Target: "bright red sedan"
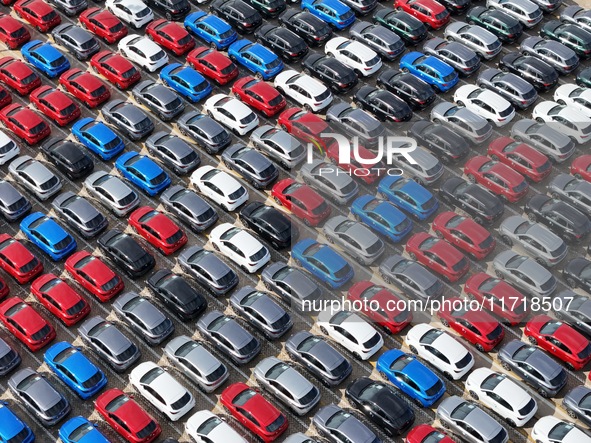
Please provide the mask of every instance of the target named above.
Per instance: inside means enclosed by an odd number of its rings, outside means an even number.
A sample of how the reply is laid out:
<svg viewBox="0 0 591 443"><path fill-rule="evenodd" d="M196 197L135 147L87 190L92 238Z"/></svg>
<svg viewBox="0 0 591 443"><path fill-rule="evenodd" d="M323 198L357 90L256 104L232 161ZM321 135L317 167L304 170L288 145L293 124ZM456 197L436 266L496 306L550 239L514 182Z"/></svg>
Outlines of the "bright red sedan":
<svg viewBox="0 0 591 443"><path fill-rule="evenodd" d="M55 328L45 319L31 306L18 297L11 297L0 304L0 320L10 332L33 352L39 350L52 341L56 336Z"/></svg>
<svg viewBox="0 0 591 443"><path fill-rule="evenodd" d="M132 212L129 218L129 222L134 230L165 255L171 254L177 251L187 243L187 237L177 224L166 215L148 206L143 206Z"/></svg>
<svg viewBox="0 0 591 443"><path fill-rule="evenodd" d="M113 14L110 11L101 9L97 7L92 7L83 11L79 16L82 26L102 39L108 44L112 44L117 42L128 34L128 28Z"/></svg>
<svg viewBox="0 0 591 443"><path fill-rule="evenodd" d="M26 95L41 85L41 79L35 71L33 71L31 67L22 61L9 56L0 58L0 81L15 90L21 95Z"/></svg>
<svg viewBox="0 0 591 443"><path fill-rule="evenodd" d="M100 80L97 76L77 68L66 71L59 77L59 83L63 85L66 90L83 102L90 108L94 108L101 104L109 99L111 95L109 90L102 80Z"/></svg>
<svg viewBox="0 0 591 443"><path fill-rule="evenodd" d="M57 89L47 85L43 85L30 94L30 99L34 106L42 112L46 116L55 122L60 126L64 126L80 117L81 111L78 105L65 93Z"/></svg>
<svg viewBox="0 0 591 443"><path fill-rule="evenodd" d="M26 27L19 21L7 14L0 13L0 28L4 32L0 32L0 41L4 42L10 49L15 49L19 47L30 40L31 36Z"/></svg>
<svg viewBox="0 0 591 443"><path fill-rule="evenodd" d="M454 440L441 431L428 424L421 424L414 427L410 430L405 439L405 443L454 443Z"/></svg>
<svg viewBox="0 0 591 443"><path fill-rule="evenodd" d="M14 5L14 9L17 15L22 18L41 32L47 32L49 31L61 23L61 18L54 8L42 0L19 0Z"/></svg>
<svg viewBox="0 0 591 443"><path fill-rule="evenodd" d="M6 234L0 234L0 267L14 278L20 284L24 284L29 282L43 272L43 263L25 246L19 241Z"/></svg>
<svg viewBox="0 0 591 443"><path fill-rule="evenodd" d="M250 76L246 76L236 81L232 87L232 91L240 100L268 116L272 117L283 109L287 103L285 99L278 90L268 83Z"/></svg>
<svg viewBox="0 0 591 443"><path fill-rule="evenodd" d="M283 206L290 211L297 217L303 220L306 225L311 226L316 226L326 219L331 214L331 209L324 198L308 186L297 182L289 177L276 183L272 188L271 195L277 204Z"/></svg>
<svg viewBox="0 0 591 443"><path fill-rule="evenodd" d="M432 228L437 236L446 240L450 243L478 260L485 258L488 254L494 250L496 242L490 232L470 218L459 215L451 211L440 213L433 221Z"/></svg>
<svg viewBox="0 0 591 443"><path fill-rule="evenodd" d="M574 159L571 165L570 170L571 175L573 175L577 178L586 180L591 182L591 155L587 154L578 157Z"/></svg>
<svg viewBox="0 0 591 443"><path fill-rule="evenodd" d="M492 160L485 156L477 156L472 158L465 164L464 171L469 181L479 183L496 195L510 202L515 203L525 196L529 190L529 186L524 176L509 166L505 164Z"/></svg>
<svg viewBox="0 0 591 443"><path fill-rule="evenodd" d="M237 66L225 55L218 51L204 46L201 46L196 48L187 55L187 62L199 72L213 80L219 85L225 85L237 77L239 73Z"/></svg>
<svg viewBox="0 0 591 443"><path fill-rule="evenodd" d="M438 29L447 24L450 20L451 15L444 5L434 0L395 0L394 3L395 8L406 12L413 16L433 29Z"/></svg>
<svg viewBox="0 0 591 443"><path fill-rule="evenodd" d="M98 53L92 57L90 62L91 66L94 70L102 75L119 89L124 90L130 87L139 81L141 77L140 71L126 58L119 54L105 50Z"/></svg>
<svg viewBox="0 0 591 443"><path fill-rule="evenodd" d="M412 259L421 263L441 275L449 282L454 282L460 279L468 272L470 265L468 260L463 253L445 241L424 232L420 232L410 237L406 245L406 250Z"/></svg>
<svg viewBox="0 0 591 443"><path fill-rule="evenodd" d="M300 140L306 145L311 142L323 156L329 146L334 143L334 139L326 140L322 138L321 134L327 132L332 132L327 122L315 114L303 110L297 107L293 107L284 111L279 115L278 122L281 128Z"/></svg>
<svg viewBox="0 0 591 443"><path fill-rule="evenodd" d="M363 181L367 184L372 184L377 180L384 177L386 167L380 159L376 160L377 154L373 153L363 146L357 146L357 153L362 162L357 161L353 147L351 145L350 158L350 163L344 163L339 160L343 157L339 153L340 146L336 143L332 143L327 149L326 153L329 159L354 177Z"/></svg>
<svg viewBox="0 0 591 443"><path fill-rule="evenodd" d="M0 110L0 119L8 129L22 139L29 145L33 145L43 140L51 134L51 130L49 124L36 112L19 104L14 103Z"/></svg>
<svg viewBox="0 0 591 443"><path fill-rule="evenodd" d="M148 24L146 28L146 32L149 38L165 48L171 51L178 56L180 56L186 53L190 50L195 47L195 41L188 31L176 23L168 21L164 19L157 19Z"/></svg>
<svg viewBox="0 0 591 443"><path fill-rule="evenodd" d="M524 143L517 142L509 137L500 137L491 142L488 148L487 153L493 160L501 162L509 166L526 177L535 182L539 182L548 176L552 170L552 165L548 157L530 146Z"/></svg>
<svg viewBox="0 0 591 443"><path fill-rule="evenodd" d="M96 296L101 302L105 302L111 299L124 289L124 283L120 276L118 275L99 258L92 255L85 251L79 251L68 257L65 263L65 268L75 280L87 290Z"/></svg>
<svg viewBox="0 0 591 443"><path fill-rule="evenodd" d="M66 282L52 273L48 273L41 276L34 280L31 286L31 291L37 298L48 310L65 324L71 326L77 323L89 314L90 310L90 306L86 300Z"/></svg>

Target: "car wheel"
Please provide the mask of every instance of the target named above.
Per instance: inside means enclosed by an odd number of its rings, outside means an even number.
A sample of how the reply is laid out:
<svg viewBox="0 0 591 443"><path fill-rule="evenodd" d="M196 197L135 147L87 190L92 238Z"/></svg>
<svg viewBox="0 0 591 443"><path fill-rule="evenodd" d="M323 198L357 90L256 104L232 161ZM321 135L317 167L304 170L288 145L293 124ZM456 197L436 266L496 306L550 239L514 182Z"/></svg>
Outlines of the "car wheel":
<svg viewBox="0 0 591 443"><path fill-rule="evenodd" d="M503 273L501 271L497 270L495 270L495 275L500 279L504 279L503 277Z"/></svg>
<svg viewBox="0 0 591 443"><path fill-rule="evenodd" d="M416 257L417 258L415 253L411 252L410 251L409 256L412 260L416 261Z"/></svg>
<svg viewBox="0 0 591 443"><path fill-rule="evenodd" d="M515 428L516 426L516 424L512 419L508 418L507 417L506 422L507 422L509 426Z"/></svg>
<svg viewBox="0 0 591 443"><path fill-rule="evenodd" d="M282 206L282 204L281 200L277 197L273 197L274 200L277 205Z"/></svg>
<svg viewBox="0 0 591 443"><path fill-rule="evenodd" d="M544 267L546 266L546 262L541 258L539 257L534 260L539 264Z"/></svg>
<svg viewBox="0 0 591 443"><path fill-rule="evenodd" d="M540 388L539 390L538 388L538 393L541 397L546 398L550 397L549 396L549 393L544 390L545 389Z"/></svg>
<svg viewBox="0 0 591 443"><path fill-rule="evenodd" d="M538 117L534 120L536 120L536 122L540 123L544 123L544 119L540 117Z"/></svg>
<svg viewBox="0 0 591 443"><path fill-rule="evenodd" d="M441 239L443 239L443 233L441 231L437 230L434 231L437 237Z"/></svg>
<svg viewBox="0 0 591 443"><path fill-rule="evenodd" d="M481 352L485 352L485 350L483 346L479 343L475 345L476 349Z"/></svg>
<svg viewBox="0 0 591 443"><path fill-rule="evenodd" d="M436 118L434 120L433 118L433 123L437 124L441 124L442 123L440 119Z"/></svg>
<svg viewBox="0 0 591 443"><path fill-rule="evenodd" d="M478 400L479 398L476 392L471 390L468 390L469 394L474 400Z"/></svg>
<svg viewBox="0 0 591 443"><path fill-rule="evenodd" d="M219 247L216 243L212 243L213 249L219 252L220 251Z"/></svg>
<svg viewBox="0 0 591 443"><path fill-rule="evenodd" d="M168 21L172 21L172 16L170 12L166 12L165 16Z"/></svg>
<svg viewBox="0 0 591 443"><path fill-rule="evenodd" d="M263 79L264 81L262 74L259 72L258 71L255 75L255 76L257 79L262 81Z"/></svg>
<svg viewBox="0 0 591 443"><path fill-rule="evenodd" d="M449 429L449 424L447 422L440 420L442 421L440 421L443 428L445 429Z"/></svg>
<svg viewBox="0 0 591 443"><path fill-rule="evenodd" d="M501 365L505 371L511 372L512 370L511 366L506 362L505 361L501 361Z"/></svg>
<svg viewBox="0 0 591 443"><path fill-rule="evenodd" d="M327 55L329 57L333 57L334 59L334 54L332 52L328 52Z"/></svg>
<svg viewBox="0 0 591 443"><path fill-rule="evenodd" d="M500 237L503 243L510 247L513 246L513 242L509 236L505 235L501 235L501 237Z"/></svg>
<svg viewBox="0 0 591 443"><path fill-rule="evenodd" d="M326 239L328 243L333 244L334 244L334 241L332 237L328 236L326 236Z"/></svg>
<svg viewBox="0 0 591 443"><path fill-rule="evenodd" d="M362 359L361 357L357 352L353 352L352 354L354 359L355 359L359 361L363 360Z"/></svg>
<svg viewBox="0 0 591 443"><path fill-rule="evenodd" d="M471 183L476 183L476 179L474 175L472 174L467 174L468 181Z"/></svg>
<svg viewBox="0 0 591 443"><path fill-rule="evenodd" d="M577 414L571 409L567 408L567 414L573 419L577 419Z"/></svg>
<svg viewBox="0 0 591 443"><path fill-rule="evenodd" d="M573 289L577 287L577 282L571 277L567 277L566 280L567 285L571 288Z"/></svg>
<svg viewBox="0 0 591 443"><path fill-rule="evenodd" d="M477 216L475 218L474 216L474 221L479 224L482 225L483 223L483 219L481 217Z"/></svg>
<svg viewBox="0 0 591 443"><path fill-rule="evenodd" d="M447 40L450 42L454 42L455 40L455 38L451 36L447 36Z"/></svg>
<svg viewBox="0 0 591 443"><path fill-rule="evenodd" d="M448 320L444 318L440 318L440 321L443 326L447 327L451 326L450 325Z"/></svg>
<svg viewBox="0 0 591 443"><path fill-rule="evenodd" d="M309 219L305 218L302 220L304 220L304 224L308 227L312 227L310 226L312 225Z"/></svg>
<svg viewBox="0 0 591 443"><path fill-rule="evenodd" d="M529 342L533 345L537 345L537 341L535 337L531 336L529 336L527 337Z"/></svg>
<svg viewBox="0 0 591 443"><path fill-rule="evenodd" d="M324 326L321 326L320 329L321 333L325 335L328 335L328 332Z"/></svg>

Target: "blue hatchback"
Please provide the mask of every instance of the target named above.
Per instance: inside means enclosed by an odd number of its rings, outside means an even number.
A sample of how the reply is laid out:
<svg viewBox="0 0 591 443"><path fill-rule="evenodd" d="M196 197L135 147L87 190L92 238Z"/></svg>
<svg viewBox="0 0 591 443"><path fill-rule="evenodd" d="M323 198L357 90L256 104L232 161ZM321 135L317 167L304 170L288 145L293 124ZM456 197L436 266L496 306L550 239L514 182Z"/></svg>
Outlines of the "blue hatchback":
<svg viewBox="0 0 591 443"><path fill-rule="evenodd" d="M202 11L198 11L190 14L184 19L184 25L187 30L210 45L214 44L217 49L222 50L226 49L230 44L237 40L238 35L234 29L226 22L222 19L214 15L209 15Z"/></svg>
<svg viewBox="0 0 591 443"><path fill-rule="evenodd" d="M136 152L126 152L116 160L115 165L118 171L125 177L147 194L151 196L155 196L166 188L171 184L171 180L167 173L152 159Z"/></svg>
<svg viewBox="0 0 591 443"><path fill-rule="evenodd" d="M189 100L194 103L199 101L211 94L213 89L210 83L198 72L194 68L177 63L173 63L164 67L160 73L160 77L164 84L175 90Z"/></svg>
<svg viewBox="0 0 591 443"><path fill-rule="evenodd" d="M70 387L80 398L85 399L89 398L102 389L107 383L107 379L102 371L95 366L81 351L67 342L59 342L51 346L45 353L44 360L48 365L68 387Z"/></svg>
<svg viewBox="0 0 591 443"><path fill-rule="evenodd" d="M21 48L21 52L25 60L44 73L48 77L53 78L58 76L70 68L70 63L66 57L57 49L49 43L45 43L39 40L34 40L27 43Z"/></svg>
<svg viewBox="0 0 591 443"><path fill-rule="evenodd" d="M246 39L242 39L235 42L229 47L228 54L233 61L237 62L253 73L259 78L266 80L271 79L284 69L284 65L280 58L274 53L259 43L254 43Z"/></svg>
<svg viewBox="0 0 591 443"><path fill-rule="evenodd" d="M425 220L435 213L439 207L439 202L433 195L433 194L421 185L410 179L399 176L387 176L382 179L378 186L378 194L382 197L387 199L399 208L408 213L417 220Z"/></svg>
<svg viewBox="0 0 591 443"><path fill-rule="evenodd" d="M341 30L346 28L354 23L356 18L354 13L350 7L338 0L301 0L301 8L308 11L328 24L335 29Z"/></svg>
<svg viewBox="0 0 591 443"><path fill-rule="evenodd" d="M394 242L399 242L413 230L413 222L402 212L390 202L376 198L370 195L363 195L354 200L352 204L351 211L356 219L366 224L380 234L384 235Z"/></svg>
<svg viewBox="0 0 591 443"><path fill-rule="evenodd" d="M382 354L378 359L376 368L383 378L387 379L395 386L414 400L418 404L424 407L428 407L434 404L438 399L442 397L446 390L445 384L442 381L434 372L422 363L413 355L405 353L397 349L393 349Z"/></svg>
<svg viewBox="0 0 591 443"><path fill-rule="evenodd" d="M40 212L34 212L23 219L20 224L20 228L29 240L50 256L52 260L58 261L66 257L76 250L77 244L74 238L66 231L52 218Z"/></svg>
<svg viewBox="0 0 591 443"><path fill-rule="evenodd" d="M62 425L59 431L59 438L65 443L109 443L109 440L97 429L96 425L90 422L85 418L81 416L77 416L72 418Z"/></svg>
<svg viewBox="0 0 591 443"><path fill-rule="evenodd" d="M434 56L426 55L415 51L407 54L402 57L400 61L400 69L405 72L409 72L442 92L448 91L458 83L459 79L457 72L449 65Z"/></svg>
<svg viewBox="0 0 591 443"><path fill-rule="evenodd" d="M114 132L110 127L103 123L87 117L80 120L75 123L72 128L72 132L76 139L94 153L104 160L109 160L124 150L125 145L121 137Z"/></svg>
<svg viewBox="0 0 591 443"><path fill-rule="evenodd" d="M333 288L338 288L342 286L352 279L354 275L354 271L350 264L340 255L331 248L312 239L303 239L296 244L292 249L292 258L300 265L322 281Z"/></svg>
<svg viewBox="0 0 591 443"><path fill-rule="evenodd" d="M8 407L6 402L0 402L0 441L5 442L31 443L35 441L35 437L31 429Z"/></svg>

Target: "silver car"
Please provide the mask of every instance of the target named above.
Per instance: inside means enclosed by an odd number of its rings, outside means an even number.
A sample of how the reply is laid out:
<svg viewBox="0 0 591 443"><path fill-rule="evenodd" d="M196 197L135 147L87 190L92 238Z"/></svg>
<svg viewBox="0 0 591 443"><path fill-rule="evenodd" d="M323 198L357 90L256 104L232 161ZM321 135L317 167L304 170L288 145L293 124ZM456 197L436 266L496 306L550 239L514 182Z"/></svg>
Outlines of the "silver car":
<svg viewBox="0 0 591 443"><path fill-rule="evenodd" d="M459 106L447 101L443 101L432 108L430 119L435 123L443 123L461 135L472 140L475 143L481 143L488 139L492 134L492 125L483 117L464 107Z"/></svg>
<svg viewBox="0 0 591 443"><path fill-rule="evenodd" d="M106 207L117 216L122 217L127 215L135 208L139 205L140 202L138 194L119 178L102 171L98 171L88 176L84 183L84 186L90 195L97 199Z"/></svg>
<svg viewBox="0 0 591 443"><path fill-rule="evenodd" d="M553 40L546 40L541 37L535 36L531 36L522 41L520 45L520 51L525 56L529 55L537 57L550 65L561 74L567 74L575 70L579 64L579 59L575 52L563 44Z"/></svg>
<svg viewBox="0 0 591 443"><path fill-rule="evenodd" d="M515 122L511 129L511 137L520 142L528 144L549 157L553 161L557 163L561 163L565 161L574 154L576 146L573 140L565 134L558 131L545 123L539 123L534 120L528 119L522 119Z"/></svg>
<svg viewBox="0 0 591 443"><path fill-rule="evenodd" d="M245 180L249 182L256 188L265 188L274 182L280 174L275 165L266 157L259 152L254 148L239 143L231 146L225 149L221 156L223 162L226 167L231 170L235 170Z"/></svg>
<svg viewBox="0 0 591 443"><path fill-rule="evenodd" d="M449 23L445 29L444 34L448 41L459 41L478 54L482 58L489 61L502 51L502 45L498 37L489 31L477 25L470 25L464 22L458 21Z"/></svg>
<svg viewBox="0 0 591 443"><path fill-rule="evenodd" d="M525 109L532 105L538 98L537 92L532 84L513 73L507 73L495 68L490 68L481 73L478 77L477 82L478 86L492 90L510 102L512 105L521 109Z"/></svg>
<svg viewBox="0 0 591 443"><path fill-rule="evenodd" d="M185 335L181 335L172 339L164 349L166 355L180 371L192 380L205 392L210 393L214 391L228 379L229 373L226 366L222 363L201 343Z"/></svg>
<svg viewBox="0 0 591 443"><path fill-rule="evenodd" d="M518 20L527 28L531 28L538 24L542 20L543 16L542 12L538 5L529 0L486 0L486 7L490 9L497 9Z"/></svg>
<svg viewBox="0 0 591 443"><path fill-rule="evenodd" d="M324 195L329 199L338 204L345 205L358 193L359 189L357 183L348 175L339 170L335 165L317 159L309 163L304 164L300 170L304 183L310 186Z"/></svg>
<svg viewBox="0 0 591 443"><path fill-rule="evenodd" d="M71 53L79 60L86 60L99 51L100 47L98 40L89 32L78 26L70 24L60 24L54 28L51 32L55 42L66 48Z"/></svg>
<svg viewBox="0 0 591 443"><path fill-rule="evenodd" d="M438 37L434 37L426 41L423 48L425 54L436 56L454 68L460 75L467 76L471 75L479 69L481 65L481 61L476 52L463 43L452 41L451 37L448 41Z"/></svg>
<svg viewBox="0 0 591 443"><path fill-rule="evenodd" d="M62 187L62 182L55 174L39 161L27 155L24 155L17 158L10 163L8 168L11 175L24 187L35 195L38 199L43 201L48 199L60 191Z"/></svg>
<svg viewBox="0 0 591 443"><path fill-rule="evenodd" d="M73 16L84 10L88 8L88 0L50 0L47 2L53 5L58 9L62 11L68 16Z"/></svg>
<svg viewBox="0 0 591 443"><path fill-rule="evenodd" d="M132 140L137 141L151 133L154 129L154 124L145 112L139 107L131 103L118 99L114 99L102 106L101 112L106 123L114 126L123 132Z"/></svg>
<svg viewBox="0 0 591 443"><path fill-rule="evenodd" d="M201 164L201 159L199 155L191 145L179 137L163 131L159 131L148 138L145 144L149 154L161 161L170 169L174 171L177 175L184 175L189 173Z"/></svg>
<svg viewBox="0 0 591 443"><path fill-rule="evenodd" d="M423 300L438 299L443 296L445 286L440 279L420 264L415 261L407 259L398 254L391 254L379 265L379 272L383 280L388 284L395 284L406 294L412 298L418 297Z"/></svg>
<svg viewBox="0 0 591 443"><path fill-rule="evenodd" d="M381 256L385 248L384 242L364 224L360 222L351 220L346 217L338 215L328 220L323 227L323 231L329 243L336 243L341 247L358 262L364 265L370 265Z"/></svg>
<svg viewBox="0 0 591 443"><path fill-rule="evenodd" d="M182 115L177 121L179 132L183 135L191 138L201 147L203 147L208 154L217 154L226 147L230 145L232 139L228 131L216 121L207 115L198 113L197 111L190 111Z"/></svg>
<svg viewBox="0 0 591 443"><path fill-rule="evenodd" d="M319 286L309 277L305 273L298 269L281 262L274 262L264 268L261 277L266 288L271 291L277 294L292 308L296 308L301 309L304 303L308 302L312 303L322 297L322 292Z"/></svg>
<svg viewBox="0 0 591 443"><path fill-rule="evenodd" d="M363 21L357 21L350 29L349 34L353 40L360 41L376 52L383 58L387 60L393 60L405 51L405 45L401 38L391 30L383 26Z"/></svg>
<svg viewBox="0 0 591 443"><path fill-rule="evenodd" d="M528 293L532 293L542 297L551 295L556 288L557 282L555 278L546 268L539 264L533 259L516 253L511 250L500 252L493 260L493 267L497 276L514 284Z"/></svg>
<svg viewBox="0 0 591 443"><path fill-rule="evenodd" d="M57 196L52 202L52 207L55 209L56 213L81 235L86 238L90 238L95 236L104 230L108 225L108 219L100 212L85 198L77 195L70 191L67 191Z"/></svg>
<svg viewBox="0 0 591 443"><path fill-rule="evenodd" d="M271 392L294 412L298 415L305 415L319 403L321 395L319 389L315 386L289 364L275 357L268 357L259 362L256 366L253 371L256 380L262 387Z"/></svg>
<svg viewBox="0 0 591 443"><path fill-rule="evenodd" d="M7 221L16 221L30 211L32 206L29 200L11 184L4 180L0 179L0 212Z"/></svg>
<svg viewBox="0 0 591 443"><path fill-rule="evenodd" d="M169 188L162 193L160 199L164 206L178 218L190 227L193 231L198 233L207 229L215 223L218 219L218 214L210 204L194 192L179 185L176 185Z"/></svg>
<svg viewBox="0 0 591 443"><path fill-rule="evenodd" d="M382 443L381 439L369 428L355 416L349 412L347 412L334 404L329 404L318 411L314 416L312 421L319 434L326 437L333 443L359 442L374 443Z"/></svg>
<svg viewBox="0 0 591 443"><path fill-rule="evenodd" d="M7 374L20 365L21 361L21 358L19 354L8 342L1 338L0 339L0 377Z"/></svg>
<svg viewBox="0 0 591 443"><path fill-rule="evenodd" d="M560 174L552 179L552 180L548 185L548 190L552 198L562 200L570 204L591 218L591 184L585 180L575 178L568 174Z"/></svg>
<svg viewBox="0 0 591 443"><path fill-rule="evenodd" d="M333 124L339 129L343 130L350 136L357 136L364 147L371 148L377 146L381 138L386 135L386 128L382 123L370 114L363 110L358 108L353 108L349 103L341 102L330 107L326 114L326 121Z"/></svg>
<svg viewBox="0 0 591 443"><path fill-rule="evenodd" d="M434 183L443 176L444 172L443 163L437 157L420 147L418 147L404 155L394 153L392 156L392 163L402 169L405 175L423 185L429 185ZM408 157L412 158L415 163L412 163Z"/></svg>
<svg viewBox="0 0 591 443"><path fill-rule="evenodd" d="M293 168L303 161L306 156L306 151L301 143L294 137L285 131L270 125L263 125L254 130L249 137L255 148L260 150L277 162L285 169Z"/></svg>
<svg viewBox="0 0 591 443"><path fill-rule="evenodd" d="M220 258L213 251L208 251L199 246L195 245L184 249L178 258L179 264L182 270L194 278L197 282L211 291L215 295L222 295L226 293L237 285L239 280L235 272Z"/></svg>
<svg viewBox="0 0 591 443"><path fill-rule="evenodd" d="M11 138L6 135L3 131L0 131L0 166L5 164L20 154L20 148L16 142Z"/></svg>
<svg viewBox="0 0 591 443"><path fill-rule="evenodd" d="M179 95L175 92L163 85L151 80L145 80L136 85L132 91L132 95L137 102L146 106L153 112L163 121L169 121L184 111L185 106Z"/></svg>

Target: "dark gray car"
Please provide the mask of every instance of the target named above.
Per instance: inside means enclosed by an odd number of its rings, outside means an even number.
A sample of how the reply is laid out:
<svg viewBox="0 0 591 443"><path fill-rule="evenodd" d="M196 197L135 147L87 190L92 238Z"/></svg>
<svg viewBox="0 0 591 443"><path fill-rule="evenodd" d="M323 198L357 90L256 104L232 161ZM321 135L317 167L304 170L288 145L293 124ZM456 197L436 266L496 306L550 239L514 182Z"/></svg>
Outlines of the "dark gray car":
<svg viewBox="0 0 591 443"><path fill-rule="evenodd" d="M312 421L319 433L333 443L344 443L348 442L367 443L381 443L381 439L369 428L352 414L343 410L334 404L331 404L319 410L314 416Z"/></svg>
<svg viewBox="0 0 591 443"><path fill-rule="evenodd" d="M118 329L111 323L99 316L95 316L87 320L80 326L78 330L83 340L107 363L117 372L123 372L130 367L140 358L141 354L137 346Z"/></svg>
<svg viewBox="0 0 591 443"><path fill-rule="evenodd" d="M0 212L7 221L16 221L30 211L31 207L32 207L30 201L10 183L4 180L0 179Z"/></svg>
<svg viewBox="0 0 591 443"><path fill-rule="evenodd" d="M577 386L570 390L564 397L562 403L566 409L569 416L573 419L580 419L586 426L591 426L591 388L584 386Z"/></svg>
<svg viewBox="0 0 591 443"><path fill-rule="evenodd" d="M535 388L542 397L553 397L567 384L567 375L563 367L547 354L543 351L536 347L515 339L505 344L498 352L498 357L504 369L508 371L513 371L523 379L526 383Z"/></svg>
<svg viewBox="0 0 591 443"><path fill-rule="evenodd" d="M42 375L28 367L20 370L11 377L8 381L9 387L13 394L26 408L31 414L41 421L44 426L53 426L62 420L70 411L71 407L67 399Z"/></svg>
<svg viewBox="0 0 591 443"><path fill-rule="evenodd" d="M222 295L228 292L238 284L239 279L235 272L220 258L213 251L208 251L199 246L195 245L184 249L178 258L181 268L195 279L201 284L216 295Z"/></svg>
<svg viewBox="0 0 591 443"><path fill-rule="evenodd" d="M350 29L349 34L353 40L358 40L375 51L383 58L387 60L393 60L405 51L404 43L398 35L392 31L380 25L373 24L365 21L357 21Z"/></svg>
<svg viewBox="0 0 591 443"><path fill-rule="evenodd" d="M145 143L147 149L150 155L163 162L168 168L172 170L178 175L184 175L189 173L201 164L201 159L199 155L191 145L181 138L164 131L159 131L148 138Z"/></svg>
<svg viewBox="0 0 591 443"><path fill-rule="evenodd" d="M205 149L208 154L216 154L231 144L231 137L227 130L212 118L204 114L201 114L196 111L192 111L184 114L177 120L178 128L180 133L193 139L197 144Z"/></svg>
<svg viewBox="0 0 591 443"><path fill-rule="evenodd" d="M454 21L446 26L444 34L449 41L453 41L457 40L479 55L483 59L488 60L494 58L502 49L502 45L499 39L496 35L480 26L476 25L470 25L461 21Z"/></svg>
<svg viewBox="0 0 591 443"><path fill-rule="evenodd" d="M345 174L336 166L330 163L317 159L309 163L305 163L300 170L304 183L323 194L329 199L340 205L345 205L358 193L359 189L358 184L349 175Z"/></svg>
<svg viewBox="0 0 591 443"><path fill-rule="evenodd" d="M313 439L305 434L298 432L299 433L292 434L288 437L285 439L283 443L319 443L317 440Z"/></svg>
<svg viewBox="0 0 591 443"><path fill-rule="evenodd" d="M215 344L218 349L232 359L236 364L241 365L248 363L258 355L261 349L261 343L234 318L226 315L219 311L215 310L203 316L197 323L197 327L202 335Z"/></svg>
<svg viewBox="0 0 591 443"><path fill-rule="evenodd" d="M108 225L108 219L93 205L84 197L77 195L70 191L67 191L60 194L53 200L52 205L58 215L64 220L81 235L86 238L90 238L95 236L104 230Z"/></svg>
<svg viewBox="0 0 591 443"><path fill-rule="evenodd" d="M351 220L346 217L338 215L330 219L324 224L323 231L329 243L335 243L341 247L359 263L366 265L370 265L379 258L384 251L385 246L383 241L377 235L361 222Z"/></svg>
<svg viewBox="0 0 591 443"><path fill-rule="evenodd" d="M122 217L130 213L140 202L139 197L136 192L118 177L107 173L103 171L97 171L92 174L85 180L84 185L89 194L99 200L111 211L117 216Z"/></svg>
<svg viewBox="0 0 591 443"><path fill-rule="evenodd" d="M158 308L147 299L134 292L128 292L119 296L113 304L113 307L122 319L135 331L139 333L146 342L152 345L160 344L174 332L175 328L171 320Z"/></svg>
<svg viewBox="0 0 591 443"><path fill-rule="evenodd" d="M423 53L435 56L452 66L461 76L468 76L474 73L480 68L481 64L480 59L476 52L466 46L462 43L451 41L447 41L438 37L434 37L426 42L423 47Z"/></svg>
<svg viewBox="0 0 591 443"><path fill-rule="evenodd" d="M261 277L266 288L281 296L284 301L292 308L302 309L303 303L308 302L312 303L321 298L322 294L320 287L304 273L298 269L281 262L274 262L263 269Z"/></svg>
<svg viewBox="0 0 591 443"><path fill-rule="evenodd" d="M559 42L551 40L546 40L538 36L531 36L521 42L520 49L523 55L529 55L537 57L552 66L560 74L567 74L575 70L579 64L579 59L575 52L563 44Z"/></svg>
<svg viewBox="0 0 591 443"><path fill-rule="evenodd" d="M512 105L521 109L525 109L532 105L538 99L538 93L532 84L518 76L512 73L507 73L495 68L490 68L480 73L477 80L478 86L492 90L509 101Z"/></svg>
<svg viewBox="0 0 591 443"><path fill-rule="evenodd" d="M580 295L569 289L560 292L555 295L553 301L553 310L556 318L565 321L587 337L591 337L591 300L586 296ZM589 262L584 259L575 259L566 265L568 266L576 260L583 260L586 266Z"/></svg>
<svg viewBox="0 0 591 443"><path fill-rule="evenodd" d="M175 185L163 192L160 198L164 206L177 217L190 227L194 231L198 233L205 230L215 223L218 219L218 214L208 202L194 192L179 185Z"/></svg>
<svg viewBox="0 0 591 443"><path fill-rule="evenodd" d="M109 102L102 107L101 111L106 122L115 126L126 134L132 140L139 140L154 131L154 125L151 119L147 116L143 110L131 103L116 99Z"/></svg>
<svg viewBox="0 0 591 443"><path fill-rule="evenodd" d="M21 362L21 358L19 354L8 342L1 338L0 339L0 376L6 375L17 367L18 367Z"/></svg>
<svg viewBox="0 0 591 443"><path fill-rule="evenodd" d="M552 180L548 185L548 190L553 199L560 199L570 204L581 211L588 216L591 216L591 183L584 180L575 178L568 174L560 174L552 179Z"/></svg>
<svg viewBox="0 0 591 443"><path fill-rule="evenodd" d="M132 90L132 94L135 100L149 108L153 112L163 121L169 121L184 111L185 106L179 95L170 89L163 85L150 80L145 80L136 85Z"/></svg>
<svg viewBox="0 0 591 443"><path fill-rule="evenodd" d="M463 136L470 139L475 143L481 143L489 138L492 134L492 125L483 117L464 107L459 106L447 101L442 101L432 108L430 118L435 123L442 123L446 125L451 129Z"/></svg>
<svg viewBox="0 0 591 443"><path fill-rule="evenodd" d="M234 144L224 150L221 157L224 164L228 169L237 171L243 178L251 183L254 187L259 189L267 187L276 180L279 174L278 170L272 162L255 149L241 144Z"/></svg>
<svg viewBox="0 0 591 443"><path fill-rule="evenodd" d="M48 3L54 5L57 9L62 11L68 16L73 16L84 10L88 8L88 0L49 0Z"/></svg>
<svg viewBox="0 0 591 443"><path fill-rule="evenodd" d="M528 293L538 295L542 297L550 295L556 289L557 281L551 272L531 258L519 254L509 249L498 254L493 260L493 267L497 276L514 284Z"/></svg>
<svg viewBox="0 0 591 443"><path fill-rule="evenodd" d="M326 121L332 124L337 128L343 130L351 136L357 136L364 147L371 148L377 146L380 137L384 136L386 132L385 126L378 120L367 112L357 108L353 108L349 103L341 102L330 107L326 114Z"/></svg>
<svg viewBox="0 0 591 443"><path fill-rule="evenodd" d="M255 148L260 150L277 162L285 169L293 168L303 161L306 156L306 152L302 144L294 137L285 131L270 125L263 125L254 130L249 137Z"/></svg>
<svg viewBox="0 0 591 443"><path fill-rule="evenodd" d="M539 150L553 161L557 163L561 163L565 161L573 155L576 147L574 141L567 135L558 131L545 123L539 123L531 119L522 119L515 122L511 129L511 137L517 141L525 143Z"/></svg>
<svg viewBox="0 0 591 443"><path fill-rule="evenodd" d="M379 272L385 282L389 284L395 284L405 293L412 298L417 297L424 300L434 299L438 299L442 297L444 292L444 286L441 280L420 264L415 261L404 258L400 255L394 254L387 257L379 266Z"/></svg>
<svg viewBox="0 0 591 443"><path fill-rule="evenodd" d="M86 60L99 51L100 47L98 40L90 33L84 29L78 26L70 24L60 24L52 30L52 35L56 43L57 43L64 47L79 60Z"/></svg>

